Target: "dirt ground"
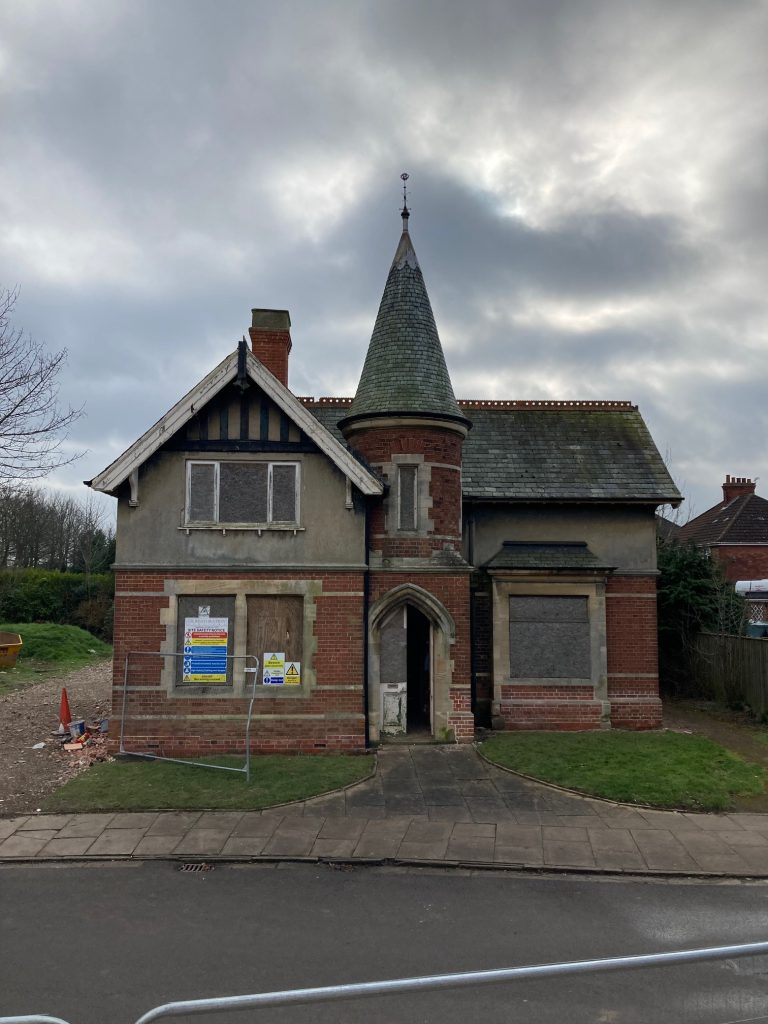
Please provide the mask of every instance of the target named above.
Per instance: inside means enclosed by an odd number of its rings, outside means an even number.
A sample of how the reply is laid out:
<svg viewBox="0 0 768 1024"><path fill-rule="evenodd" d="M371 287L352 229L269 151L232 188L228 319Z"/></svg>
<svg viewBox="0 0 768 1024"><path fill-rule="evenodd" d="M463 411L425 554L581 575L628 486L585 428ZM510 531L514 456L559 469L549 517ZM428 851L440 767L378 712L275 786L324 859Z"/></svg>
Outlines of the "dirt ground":
<svg viewBox="0 0 768 1024"><path fill-rule="evenodd" d="M689 732L709 738L746 759L768 769L768 727L758 724L743 712L728 709L710 702L690 700L665 701L664 708L664 726L674 731ZM735 803L737 810L764 813L768 812L768 793L757 796L736 798Z"/></svg>
<svg viewBox="0 0 768 1024"><path fill-rule="evenodd" d="M91 747L81 754L65 752L60 743L50 734L57 729L62 686L66 687L73 717L83 718L88 725L110 715L111 661L105 660L15 691L0 697L0 816L33 813L40 808L42 800L70 778L86 768L92 762ZM37 742L45 742L44 749L32 749Z"/></svg>

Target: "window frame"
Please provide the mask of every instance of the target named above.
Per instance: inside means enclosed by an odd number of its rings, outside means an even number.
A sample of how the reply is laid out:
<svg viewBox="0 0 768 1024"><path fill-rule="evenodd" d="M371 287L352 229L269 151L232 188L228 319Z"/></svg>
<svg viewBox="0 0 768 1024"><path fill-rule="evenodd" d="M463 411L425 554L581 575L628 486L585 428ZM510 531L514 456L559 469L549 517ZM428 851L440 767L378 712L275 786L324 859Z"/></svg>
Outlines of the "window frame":
<svg viewBox="0 0 768 1024"><path fill-rule="evenodd" d="M186 459L186 468L184 520L184 527L196 527L227 528L246 525L261 528L283 527L298 528L301 522L301 461L287 460L261 461L242 459L213 460L209 459ZM267 466L267 519L263 521L221 521L220 516L220 466L233 463L254 466ZM213 504L214 520L190 520L192 480L192 466L212 465L214 469L214 499ZM274 520L273 515L273 470L274 466L290 466L294 468L295 494L295 518L291 520Z"/></svg>
<svg viewBox="0 0 768 1024"><path fill-rule="evenodd" d="M414 533L419 531L419 463L397 463L397 528L399 532L407 532ZM403 470L413 470L413 516L412 525L403 525L402 520L403 505L402 476Z"/></svg>

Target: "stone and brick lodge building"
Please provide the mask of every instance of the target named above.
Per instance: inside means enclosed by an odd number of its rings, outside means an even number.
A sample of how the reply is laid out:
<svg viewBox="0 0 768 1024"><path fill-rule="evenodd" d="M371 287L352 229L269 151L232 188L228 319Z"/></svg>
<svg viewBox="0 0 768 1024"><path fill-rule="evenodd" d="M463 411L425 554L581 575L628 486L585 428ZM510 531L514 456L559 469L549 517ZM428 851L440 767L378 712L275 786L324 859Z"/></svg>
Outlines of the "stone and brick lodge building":
<svg viewBox="0 0 768 1024"><path fill-rule="evenodd" d="M636 407L625 401L456 401L404 207L403 230L388 277L355 398L298 398L289 389L290 318L285 310L253 309L249 348L244 341L91 484L118 499L113 729L123 726L126 748L175 755L241 749L254 674L243 671L257 659L274 666L267 686L259 673L250 743L255 750L357 750L390 734L466 742L479 724L501 729L657 728L661 720L657 675L655 509L681 500ZM277 652L295 666L290 679L268 657Z"/></svg>

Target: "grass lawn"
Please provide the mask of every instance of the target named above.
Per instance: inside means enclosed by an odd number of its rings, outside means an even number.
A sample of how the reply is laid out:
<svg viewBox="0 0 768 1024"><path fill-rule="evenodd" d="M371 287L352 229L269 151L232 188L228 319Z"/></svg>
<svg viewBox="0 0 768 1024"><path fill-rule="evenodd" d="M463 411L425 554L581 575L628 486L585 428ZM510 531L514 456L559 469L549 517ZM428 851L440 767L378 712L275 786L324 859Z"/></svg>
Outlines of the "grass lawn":
<svg viewBox="0 0 768 1024"><path fill-rule="evenodd" d="M290 801L308 798L360 781L371 773L375 762L368 756L269 755L253 757L251 761L251 781L247 783L244 775L166 762L122 759L93 766L61 787L43 804L46 811L78 812L107 810L220 809L254 810ZM209 763L242 767L243 757L209 758Z"/></svg>
<svg viewBox="0 0 768 1024"><path fill-rule="evenodd" d="M113 648L86 631L75 626L46 623L2 623L0 630L19 634L23 642L18 661L13 668L0 668L0 695L22 686L68 672L111 656Z"/></svg>
<svg viewBox="0 0 768 1024"><path fill-rule="evenodd" d="M705 737L670 732L646 733L612 731L588 733L509 733L490 737L480 747L482 754L494 763L532 777L592 795L619 801L690 810L725 810L733 807L734 796L763 794L766 781L765 769L749 762Z"/></svg>

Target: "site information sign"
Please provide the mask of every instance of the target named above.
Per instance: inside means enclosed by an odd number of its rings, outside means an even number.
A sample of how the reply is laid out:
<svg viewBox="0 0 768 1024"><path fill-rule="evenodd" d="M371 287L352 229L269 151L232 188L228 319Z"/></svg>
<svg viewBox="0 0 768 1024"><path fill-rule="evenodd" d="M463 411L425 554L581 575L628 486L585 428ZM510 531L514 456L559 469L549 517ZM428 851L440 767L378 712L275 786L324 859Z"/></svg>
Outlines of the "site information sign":
<svg viewBox="0 0 768 1024"><path fill-rule="evenodd" d="M215 618L207 617L185 617L182 682L227 683L228 618Z"/></svg>
<svg viewBox="0 0 768 1024"><path fill-rule="evenodd" d="M285 679L285 652L265 652L263 656L263 685L284 685Z"/></svg>

